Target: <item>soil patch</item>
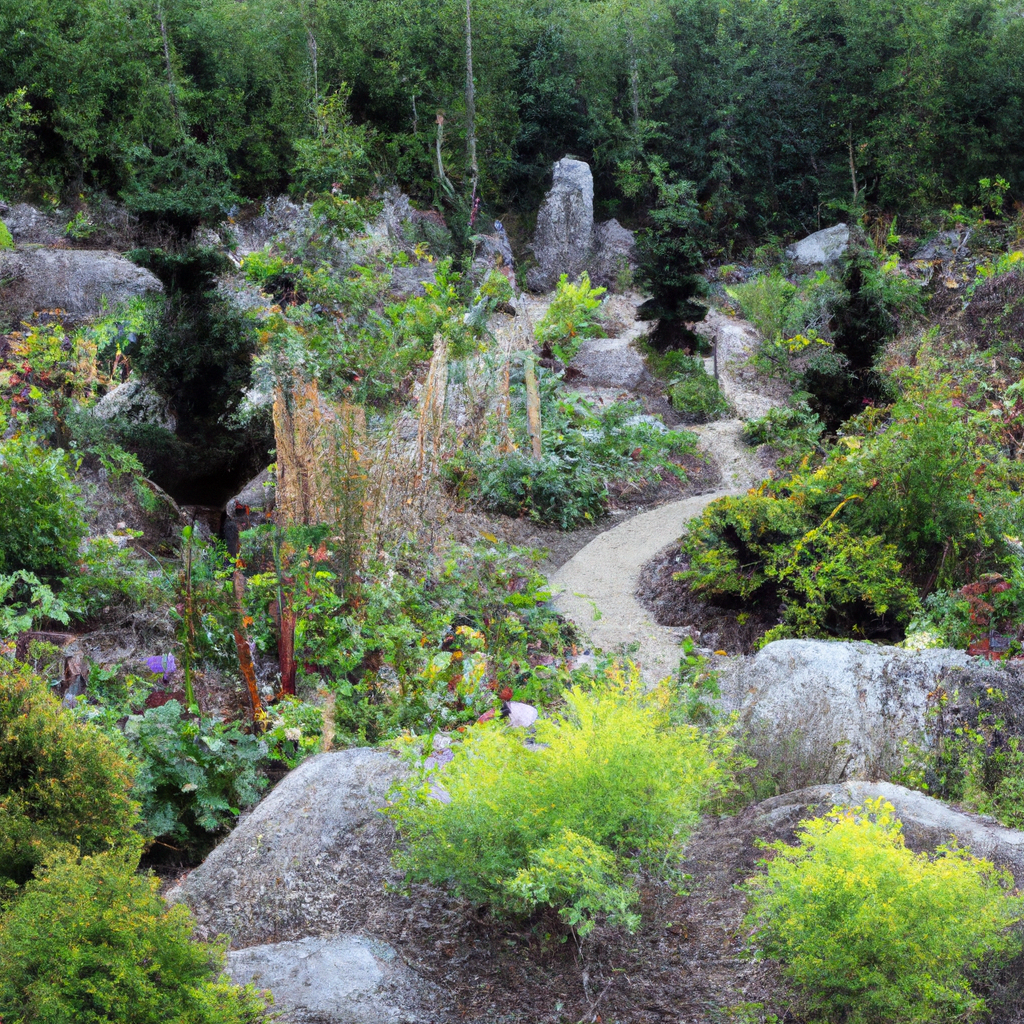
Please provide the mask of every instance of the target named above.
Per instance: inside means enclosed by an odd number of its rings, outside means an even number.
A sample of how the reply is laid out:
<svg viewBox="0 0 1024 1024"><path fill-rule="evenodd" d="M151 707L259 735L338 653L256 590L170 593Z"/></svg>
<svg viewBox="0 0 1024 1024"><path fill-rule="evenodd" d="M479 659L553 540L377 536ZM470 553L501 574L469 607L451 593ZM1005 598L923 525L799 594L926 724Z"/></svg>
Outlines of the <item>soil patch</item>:
<svg viewBox="0 0 1024 1024"><path fill-rule="evenodd" d="M754 654L756 641L779 621L778 609L729 609L710 604L695 596L686 584L675 579L674 575L688 567L677 542L667 546L642 568L635 596L659 625L686 628L698 646L735 654Z"/></svg>
<svg viewBox="0 0 1024 1024"><path fill-rule="evenodd" d="M554 916L541 918L529 928L495 920L480 910L429 886L414 886L407 895L389 897L369 925L373 932L392 943L406 962L448 994L448 1020L542 1024L569 1021L618 1021L642 1024L665 1021L707 1024L725 1019L722 1013L743 1003L760 1002L777 1011L786 1007L785 991L774 964L743 958L745 897L733 886L753 874L761 851L755 847L750 812L732 818L707 820L693 835L680 870L691 877L682 896L670 883L645 876L636 880L642 899L643 924L635 935L598 927L579 947Z"/></svg>

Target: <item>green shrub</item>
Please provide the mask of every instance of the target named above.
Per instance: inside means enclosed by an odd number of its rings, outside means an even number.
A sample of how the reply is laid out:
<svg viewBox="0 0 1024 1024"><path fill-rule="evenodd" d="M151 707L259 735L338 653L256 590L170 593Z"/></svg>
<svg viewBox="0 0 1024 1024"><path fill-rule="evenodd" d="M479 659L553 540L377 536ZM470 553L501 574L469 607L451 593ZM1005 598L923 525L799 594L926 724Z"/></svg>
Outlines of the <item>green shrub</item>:
<svg viewBox="0 0 1024 1024"><path fill-rule="evenodd" d="M974 1019L986 1011L984 1001L970 990L970 971L982 963L1011 955L1020 947L1020 939L1008 931L1024 912L1020 897L1012 893L1012 877L955 846L940 847L934 857L908 851L891 805L879 799L857 808L834 808L830 815L803 823L795 847L779 842L768 845L772 858L762 863L766 872L746 885L752 908L747 923L754 928L753 941L767 954L782 961L787 976L800 990L811 1014L855 1024L917 1024Z"/></svg>
<svg viewBox="0 0 1024 1024"><path fill-rule="evenodd" d="M588 273L583 273L577 282L569 282L566 274L562 274L556 288L556 293L548 309L537 325L535 333L538 341L550 345L555 356L564 363L570 363L578 351L583 338L602 336L602 297L606 291L604 287L592 288Z"/></svg>
<svg viewBox="0 0 1024 1024"><path fill-rule="evenodd" d="M267 780L256 769L267 753L267 744L242 731L236 723L225 723L209 717L195 718L183 715L181 705L174 699L160 707L148 709L143 715L131 716L125 726L125 737L140 763L133 794L139 801L149 835L170 838L190 847L203 846L211 834L231 826L241 810L257 802Z"/></svg>
<svg viewBox="0 0 1024 1024"><path fill-rule="evenodd" d="M74 844L84 855L107 849L109 845L139 849L142 839L134 829L140 818L131 793L134 770L119 746L95 727L81 723L48 692L46 684L25 667L0 658L0 882L24 883L44 857L59 844Z"/></svg>
<svg viewBox="0 0 1024 1024"><path fill-rule="evenodd" d="M69 850L50 856L0 923L0 1017L10 1024L164 1024L257 1024L268 1019L266 1000L250 986L239 988L222 977L225 943L210 944L191 940L194 923L183 904L168 908L159 894L159 879L135 874L136 858L108 852L79 860Z"/></svg>
<svg viewBox="0 0 1024 1024"><path fill-rule="evenodd" d="M713 502L691 525L682 547L690 566L679 575L698 593L717 599L783 603L788 631L809 630L811 635L889 635L918 609L914 589L962 582L1013 560L1012 538L1019 515L1015 467L999 458L993 442L991 417L958 410L940 387L928 396L912 390L888 409L870 409L846 425L846 432L816 468L805 462L790 476L763 485L755 494Z"/></svg>
<svg viewBox="0 0 1024 1024"><path fill-rule="evenodd" d="M727 294L739 304L744 316L754 324L764 341L770 345L776 344L782 340L787 321L789 307L797 291L796 286L787 281L780 269L776 268L769 273L759 275L754 280L725 289Z"/></svg>
<svg viewBox="0 0 1024 1024"><path fill-rule="evenodd" d="M14 240L6 225L0 220L0 250L9 250L15 248Z"/></svg>
<svg viewBox="0 0 1024 1024"><path fill-rule="evenodd" d="M743 440L751 446L766 444L783 454L779 464L790 464L817 446L824 431L824 426L818 416L812 412L807 404L798 400L785 407L770 409L766 415L746 422L743 428Z"/></svg>
<svg viewBox="0 0 1024 1024"><path fill-rule="evenodd" d="M493 722L474 727L443 770L399 787L389 810L408 845L395 861L413 879L449 885L466 898L490 904L497 914L526 914L546 904L557 907L564 920L586 933L599 913L626 924L636 924L629 909L635 898L620 882L630 858L658 870L678 853L712 793L726 781L728 748L722 738L689 725L671 725L666 692L646 693L637 673L615 669L589 693L576 686L564 693L565 711L536 725L537 748L524 746L522 733ZM431 797L431 785L444 787L450 804Z"/></svg>
<svg viewBox="0 0 1024 1024"><path fill-rule="evenodd" d="M526 420L525 395L521 373L513 380L510 432L514 450L508 451L508 438L488 435L478 451L464 450L444 465L444 472L462 497L477 495L483 507L511 515L525 515L537 522L554 523L566 531L596 520L607 509L609 483L644 485L660 481L663 471L684 479L684 472L672 457L696 450L696 436L688 432L668 430L644 414L640 403L616 403L598 412L586 399L561 392L557 377L542 370L538 377L541 394L542 458L532 458Z"/></svg>
<svg viewBox="0 0 1024 1024"><path fill-rule="evenodd" d="M706 372L703 361L699 356L689 357L688 364L681 368L685 372L669 387L669 395L675 409L693 418L695 422L702 423L711 421L725 415L730 409L729 403L722 392L718 380Z"/></svg>
<svg viewBox="0 0 1024 1024"><path fill-rule="evenodd" d="M67 458L63 450L46 451L24 434L0 443L0 560L0 573L26 570L45 580L68 574L77 563L79 543L86 533L86 526L77 499L78 492L70 477Z"/></svg>

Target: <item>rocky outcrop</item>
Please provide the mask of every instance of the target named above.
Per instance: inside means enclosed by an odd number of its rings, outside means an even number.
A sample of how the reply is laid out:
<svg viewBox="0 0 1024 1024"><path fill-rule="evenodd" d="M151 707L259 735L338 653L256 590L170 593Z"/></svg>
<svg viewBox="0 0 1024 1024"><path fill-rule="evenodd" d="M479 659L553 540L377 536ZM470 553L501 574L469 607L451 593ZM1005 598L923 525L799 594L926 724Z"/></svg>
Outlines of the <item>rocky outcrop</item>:
<svg viewBox="0 0 1024 1024"><path fill-rule="evenodd" d="M929 796L891 783L854 781L840 784L815 786L763 801L755 807L755 830L777 833L794 828L800 821L825 814L834 806L863 806L867 800L884 799L893 805L896 817L903 823L903 834L909 847L918 852L931 851L954 840L977 856L988 859L1012 872L1018 885L1024 884L1024 833L1004 827L991 818L960 812Z"/></svg>
<svg viewBox="0 0 1024 1024"><path fill-rule="evenodd" d="M0 253L0 311L10 316L24 318L36 311L58 309L75 318L97 316L104 310L129 299L163 291L163 286L154 274L113 252L106 251L21 248Z"/></svg>
<svg viewBox="0 0 1024 1024"><path fill-rule="evenodd" d="M415 297L421 297L426 296L425 285L435 283L436 279L435 266L429 263L417 263L404 266L396 266L393 270L389 288L389 296L396 301L402 301Z"/></svg>
<svg viewBox="0 0 1024 1024"><path fill-rule="evenodd" d="M589 164L567 157L554 164L553 183L539 211L535 233L531 247L538 264L527 273L527 284L532 291L543 292L554 288L563 273L573 280L586 271L594 284L615 290L627 283L635 261L635 242L633 233L614 220L595 225L593 209L593 179Z"/></svg>
<svg viewBox="0 0 1024 1024"><path fill-rule="evenodd" d="M790 751L793 756L817 764L817 782L835 782L851 778L886 778L900 764L904 740L927 742L930 724L926 714L940 693L951 696L944 713L973 708L974 699L985 700L989 687L999 688L1006 696L997 709L1011 731L1024 730L1024 688L1020 668L998 670L954 650L909 651L864 643L785 640L769 643L755 656L724 661L719 676L723 705L740 711L742 723L765 749Z"/></svg>
<svg viewBox="0 0 1024 1024"><path fill-rule="evenodd" d="M228 934L237 947L361 930L383 897L384 881L395 877L389 864L395 830L380 812L390 785L403 774L403 764L383 749L357 748L314 756L288 775L195 870L168 894L168 900L185 902L193 911L202 935Z"/></svg>
<svg viewBox="0 0 1024 1024"><path fill-rule="evenodd" d="M166 399L141 378L133 377L104 395L91 409L92 414L100 419L109 420L116 417L134 424L153 424L172 432L176 429L177 421L173 411Z"/></svg>
<svg viewBox="0 0 1024 1024"><path fill-rule="evenodd" d="M10 232L15 243L21 244L26 243L49 245L64 237L63 226L34 207L22 202L9 208L0 209L0 216Z"/></svg>
<svg viewBox="0 0 1024 1024"><path fill-rule="evenodd" d="M532 249L539 265L528 272L528 286L535 291L549 291L556 285L561 273L574 279L587 269L593 252L594 217L593 212L593 179L589 165L582 161L567 157L555 163L552 186L539 210Z"/></svg>
<svg viewBox="0 0 1024 1024"><path fill-rule="evenodd" d="M234 555L238 550L240 532L261 525L272 522L276 493L276 475L268 468L249 481L241 491L226 503L223 537L229 549Z"/></svg>
<svg viewBox="0 0 1024 1024"><path fill-rule="evenodd" d="M274 1009L284 1024L411 1024L432 1019L425 1011L424 1003L434 994L433 987L403 964L392 947L386 943L356 935L339 935L250 947L227 954L227 972L237 984L253 983L257 988L270 990L274 996Z"/></svg>
<svg viewBox="0 0 1024 1024"><path fill-rule="evenodd" d="M593 236L593 253L590 268L590 277L593 285L604 287L614 292L630 286L635 265L635 238L633 232L625 228L615 219L595 225Z"/></svg>
<svg viewBox="0 0 1024 1024"><path fill-rule="evenodd" d="M842 223L818 231L807 236L786 250L786 257L793 261L795 270L802 272L817 270L837 261L843 256L849 246L850 232L847 224Z"/></svg>

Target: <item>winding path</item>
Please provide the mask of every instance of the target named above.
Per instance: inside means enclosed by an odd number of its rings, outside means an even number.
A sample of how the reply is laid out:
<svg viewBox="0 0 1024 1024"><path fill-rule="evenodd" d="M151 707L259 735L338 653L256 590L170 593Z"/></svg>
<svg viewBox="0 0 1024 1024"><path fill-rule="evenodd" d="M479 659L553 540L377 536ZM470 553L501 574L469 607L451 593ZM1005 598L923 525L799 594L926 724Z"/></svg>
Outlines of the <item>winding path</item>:
<svg viewBox="0 0 1024 1024"><path fill-rule="evenodd" d="M763 478L750 449L743 444L741 436L744 418L733 418L694 428L701 437L702 447L721 468L723 487L713 492L672 502L641 514L599 535L549 577L558 610L589 634L594 647L610 652L626 651L641 667L644 678L652 682L674 672L679 665L681 630L659 625L635 597L639 575L643 565L683 534L686 523L712 502L724 496L743 494ZM708 327L717 334L722 388L741 417L763 415L774 402L761 394L745 390L737 377L729 371L729 363L746 355L757 338L750 325L715 314Z"/></svg>

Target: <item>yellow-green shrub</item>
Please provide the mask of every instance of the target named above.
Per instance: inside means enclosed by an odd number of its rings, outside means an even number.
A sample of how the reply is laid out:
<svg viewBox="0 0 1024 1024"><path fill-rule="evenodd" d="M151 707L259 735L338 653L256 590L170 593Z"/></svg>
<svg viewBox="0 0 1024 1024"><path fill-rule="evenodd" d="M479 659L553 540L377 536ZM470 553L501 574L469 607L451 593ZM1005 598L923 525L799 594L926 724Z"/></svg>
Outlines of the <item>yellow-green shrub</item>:
<svg viewBox="0 0 1024 1024"><path fill-rule="evenodd" d="M72 844L84 855L117 846L139 850L142 837L134 830L139 817L130 792L134 771L125 754L99 728L80 722L48 692L46 684L23 665L13 664L0 656L0 884L8 880L21 885L50 851L63 844Z"/></svg>
<svg viewBox="0 0 1024 1024"><path fill-rule="evenodd" d="M0 1018L7 1024L252 1024L266 1020L266 1001L250 987L240 988L221 978L225 946L191 941L194 922L184 905L168 908L158 893L159 879L135 873L137 857L106 853L80 860L67 848L49 857L0 923Z"/></svg>
<svg viewBox="0 0 1024 1024"><path fill-rule="evenodd" d="M780 841L766 846L773 858L763 862L765 873L746 884L752 907L747 922L754 928L753 941L767 954L780 960L788 977L802 993L814 1018L861 1024L906 1024L972 1019L984 1011L985 1002L971 991L968 973L986 959L1001 958L1019 949L1020 939L1008 932L1024 911L1009 874L955 846L940 847L933 857L908 850L892 805L880 799L855 808L834 808L830 814L804 823L794 847Z"/></svg>
<svg viewBox="0 0 1024 1024"><path fill-rule="evenodd" d="M708 799L727 779L730 747L723 737L688 725L672 726L667 691L646 694L636 672L615 669L591 691L575 687L565 693L565 711L536 725L537 747L525 747L522 733L493 722L474 727L447 767L398 789L390 811L408 845L395 861L412 879L447 884L469 899L488 904L499 914L526 914L543 905L558 907L564 919L585 934L599 913L629 926L638 919L628 911L634 896L620 881L629 858L657 868L682 847ZM443 787L451 801L446 804L431 796L431 785Z"/></svg>

